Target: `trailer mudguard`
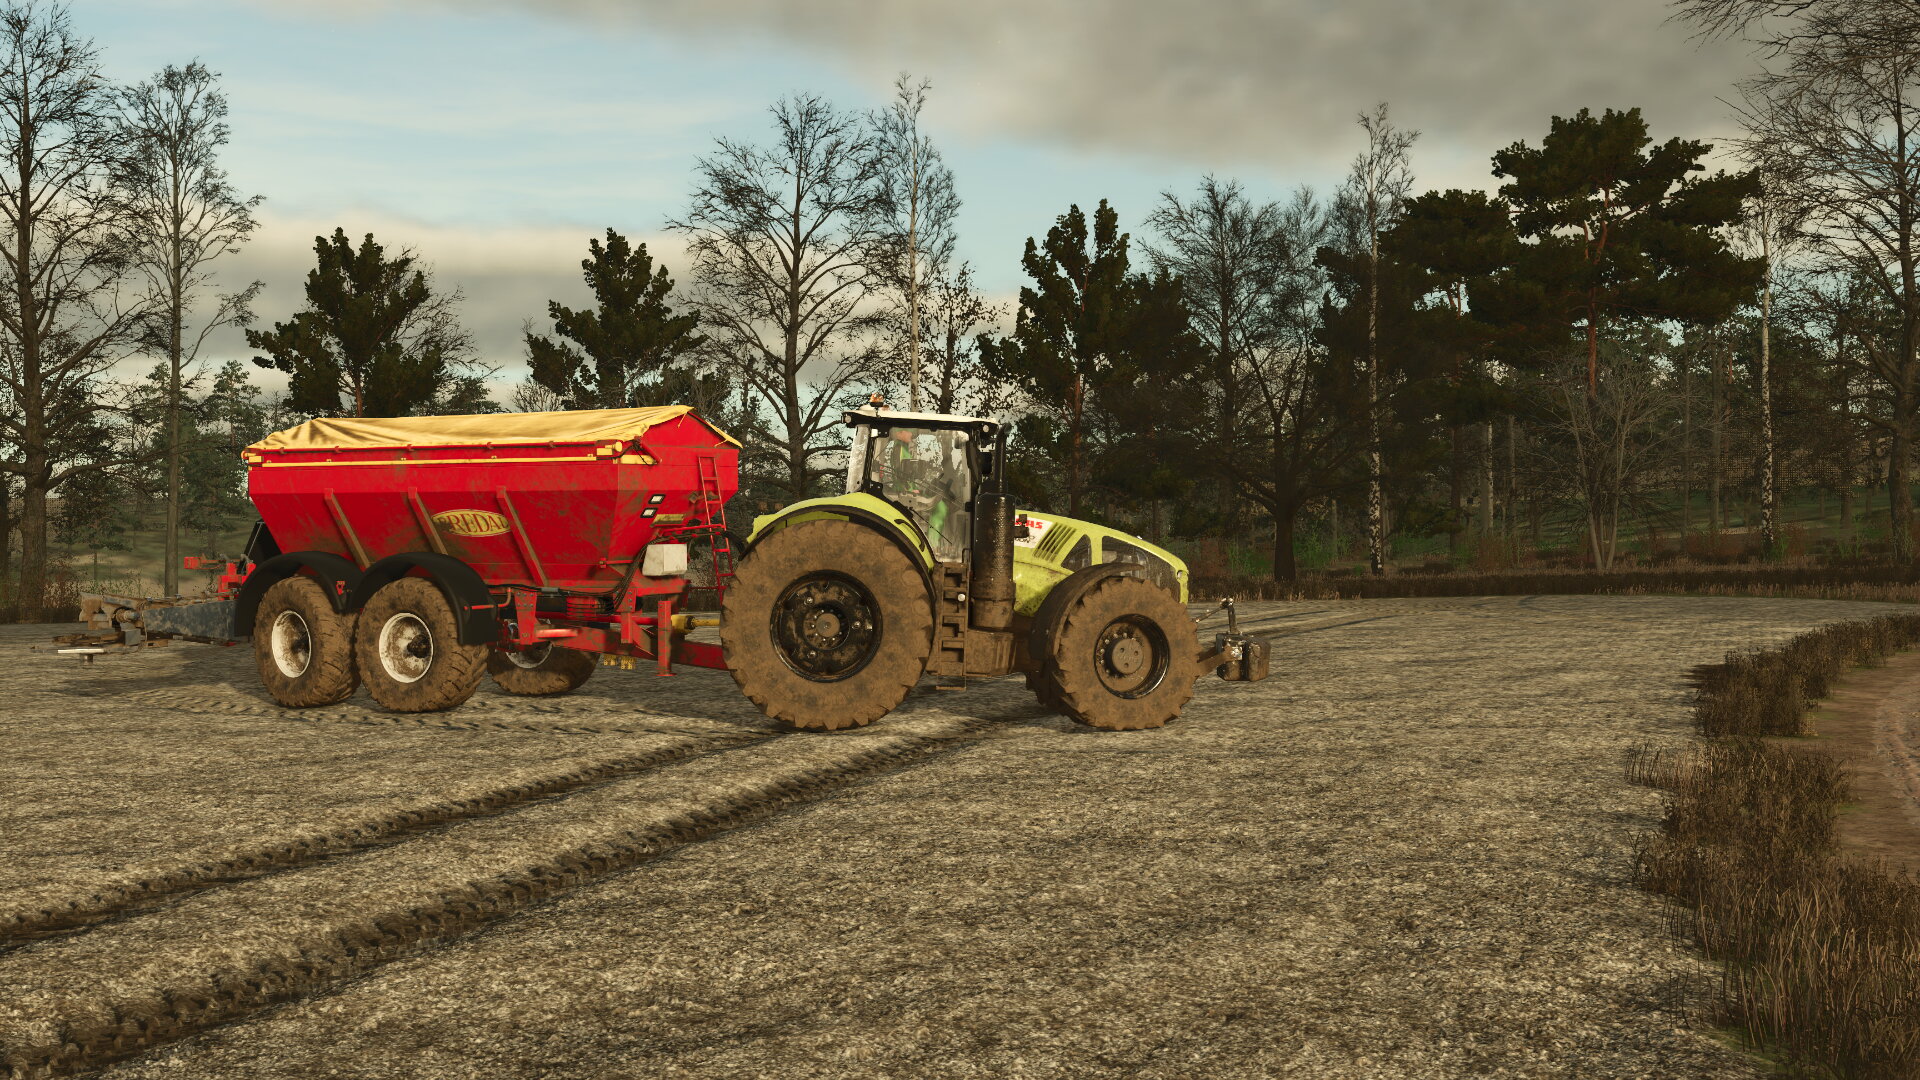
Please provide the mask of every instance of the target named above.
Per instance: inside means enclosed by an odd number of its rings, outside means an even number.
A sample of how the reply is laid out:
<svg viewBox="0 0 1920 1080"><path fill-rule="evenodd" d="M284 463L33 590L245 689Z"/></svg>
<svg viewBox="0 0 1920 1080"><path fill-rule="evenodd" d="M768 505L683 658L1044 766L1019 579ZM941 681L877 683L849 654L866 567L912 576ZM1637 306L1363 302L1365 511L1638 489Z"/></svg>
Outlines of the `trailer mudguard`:
<svg viewBox="0 0 1920 1080"><path fill-rule="evenodd" d="M386 557L373 564L353 587L349 601L352 611L364 607L378 589L418 569L447 595L459 626L458 640L462 645L491 644L499 641L501 628L497 613L498 606L485 582L473 568L457 558L432 552L407 552Z"/></svg>
<svg viewBox="0 0 1920 1080"><path fill-rule="evenodd" d="M1033 619L1026 641L1029 657L1036 667L1043 665L1062 621L1075 601L1086 594L1093 586L1110 577L1131 573L1143 577L1139 564L1115 562L1092 565L1076 571L1052 587L1041 603Z"/></svg>
<svg viewBox="0 0 1920 1080"><path fill-rule="evenodd" d="M267 588L308 568L321 583L337 613L345 614L354 609L348 599L363 575L355 564L334 553L322 551L301 551L276 555L255 566L239 589L234 610L233 632L236 639L251 637L258 605Z"/></svg>

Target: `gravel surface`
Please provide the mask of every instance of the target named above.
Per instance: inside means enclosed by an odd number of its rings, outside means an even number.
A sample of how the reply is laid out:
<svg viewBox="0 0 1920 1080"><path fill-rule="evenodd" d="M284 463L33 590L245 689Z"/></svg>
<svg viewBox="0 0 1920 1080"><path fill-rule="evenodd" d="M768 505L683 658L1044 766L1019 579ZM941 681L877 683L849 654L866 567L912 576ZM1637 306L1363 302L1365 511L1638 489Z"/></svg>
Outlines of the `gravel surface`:
<svg viewBox="0 0 1920 1080"><path fill-rule="evenodd" d="M0 630L7 709L0 738L35 755L0 759L0 785L40 784L31 800L0 803L0 882L68 882L280 834L352 785L363 810L634 751L649 739L732 738L730 749L250 884L216 885L185 902L0 955L0 1016L27 975L101 992L154 975L154 951L199 935L183 963L215 967L365 895L496 868L521 849L634 827L632 817L677 799L690 804L804 759L816 773L884 738L947 738L912 764L719 833L296 1000L107 1068L103 1076L130 1078L1049 1077L1758 1077L1766 1069L1707 1029L1699 1015L1716 970L1662 930L1660 902L1630 884L1632 840L1658 823L1659 795L1623 782L1624 757L1635 743L1680 746L1691 734L1685 670L1737 648L1773 646L1819 623L1883 613L1887 604L1638 595L1246 604L1246 626L1275 635L1272 679L1253 686L1204 681L1182 720L1156 732L1098 733L1040 711L1016 678L978 684L960 696L924 689L875 727L844 735L769 735L724 675L602 672L579 694L529 711L490 696L439 720L646 728L594 734L399 726L360 697L313 721L262 704L246 650L174 645L83 667L27 648L47 627ZM258 755L271 769L146 772L151 739L183 770L196 737L212 762ZM66 786L89 808L61 835L49 826ZM200 796L167 801L168 778Z"/></svg>

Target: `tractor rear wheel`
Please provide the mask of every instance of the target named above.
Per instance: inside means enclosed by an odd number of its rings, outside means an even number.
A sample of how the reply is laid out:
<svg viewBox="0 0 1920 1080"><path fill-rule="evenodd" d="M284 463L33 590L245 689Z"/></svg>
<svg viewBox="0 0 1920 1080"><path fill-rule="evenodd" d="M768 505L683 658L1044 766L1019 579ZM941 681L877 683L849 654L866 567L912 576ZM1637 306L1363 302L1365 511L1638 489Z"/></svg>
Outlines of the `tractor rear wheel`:
<svg viewBox="0 0 1920 1080"><path fill-rule="evenodd" d="M1050 646L1046 669L1035 677L1043 704L1056 694L1060 711L1088 725L1107 730L1134 730L1160 727L1178 716L1192 695L1195 678L1193 662L1197 654L1196 627L1184 609L1167 591L1138 577L1115 576L1096 583L1068 609Z"/></svg>
<svg viewBox="0 0 1920 1080"><path fill-rule="evenodd" d="M496 647L488 654L487 669L498 686L509 694L524 696L549 696L567 693L579 687L591 677L599 663L594 654L545 643L522 650L509 650Z"/></svg>
<svg viewBox="0 0 1920 1080"><path fill-rule="evenodd" d="M269 694L282 706L305 707L337 703L349 697L358 686L352 643L355 615L337 613L319 583L313 578L297 574L275 583L263 593L257 610L252 637L258 671Z"/></svg>
<svg viewBox="0 0 1920 1080"><path fill-rule="evenodd" d="M741 689L767 715L803 730L832 730L867 725L899 704L922 676L931 648L933 624L930 599L923 577L898 547L869 527L842 520L816 520L792 525L761 540L740 563L724 599L720 635L728 668Z"/></svg>
<svg viewBox="0 0 1920 1080"><path fill-rule="evenodd" d="M403 577L382 586L360 612L355 635L355 654L361 676L377 703L395 712L431 712L456 707L473 694L486 667L491 645L459 643L454 612L445 594L432 582L422 577Z"/></svg>

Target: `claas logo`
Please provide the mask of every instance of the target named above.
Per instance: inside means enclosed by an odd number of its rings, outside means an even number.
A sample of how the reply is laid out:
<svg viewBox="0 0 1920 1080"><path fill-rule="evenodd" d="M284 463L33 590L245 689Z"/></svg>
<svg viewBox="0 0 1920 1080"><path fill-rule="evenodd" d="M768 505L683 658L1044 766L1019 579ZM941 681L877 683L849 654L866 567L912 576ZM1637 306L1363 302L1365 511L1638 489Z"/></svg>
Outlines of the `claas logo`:
<svg viewBox="0 0 1920 1080"><path fill-rule="evenodd" d="M454 536L481 537L505 534L509 531L509 524L504 516L492 512L470 509L444 511L431 516L432 520Z"/></svg>

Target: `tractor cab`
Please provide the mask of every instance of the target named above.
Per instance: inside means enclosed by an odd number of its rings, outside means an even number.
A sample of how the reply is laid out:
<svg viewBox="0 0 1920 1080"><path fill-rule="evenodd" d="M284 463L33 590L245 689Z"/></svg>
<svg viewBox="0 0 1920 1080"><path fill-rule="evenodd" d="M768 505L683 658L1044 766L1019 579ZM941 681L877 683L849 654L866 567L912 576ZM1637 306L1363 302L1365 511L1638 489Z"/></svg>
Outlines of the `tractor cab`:
<svg viewBox="0 0 1920 1080"><path fill-rule="evenodd" d="M875 406L844 414L853 431L846 493L865 493L879 497L906 513L921 531L936 561L969 562L974 497L993 470L994 442L1001 426L989 420L962 416L887 411Z"/></svg>

